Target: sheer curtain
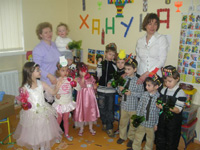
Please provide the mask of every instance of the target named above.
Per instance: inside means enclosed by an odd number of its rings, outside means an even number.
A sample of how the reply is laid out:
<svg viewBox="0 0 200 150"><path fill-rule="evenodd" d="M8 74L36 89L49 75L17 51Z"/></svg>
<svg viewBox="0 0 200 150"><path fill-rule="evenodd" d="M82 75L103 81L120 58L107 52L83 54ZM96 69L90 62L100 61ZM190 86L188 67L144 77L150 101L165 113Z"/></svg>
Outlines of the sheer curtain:
<svg viewBox="0 0 200 150"><path fill-rule="evenodd" d="M23 29L22 18L22 0L0 0L0 53L17 52L24 51Z"/></svg>

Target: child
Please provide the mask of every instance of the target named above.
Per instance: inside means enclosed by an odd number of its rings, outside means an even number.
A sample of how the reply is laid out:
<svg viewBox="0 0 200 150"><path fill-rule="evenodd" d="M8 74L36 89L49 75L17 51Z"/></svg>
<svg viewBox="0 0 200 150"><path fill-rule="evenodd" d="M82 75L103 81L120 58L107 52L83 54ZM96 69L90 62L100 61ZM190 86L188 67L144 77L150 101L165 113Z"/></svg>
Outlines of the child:
<svg viewBox="0 0 200 150"><path fill-rule="evenodd" d="M89 129L91 134L94 135L96 134L96 131L93 130L93 125L97 120L100 116L99 111L97 104L96 98L94 90L96 90L97 86L93 77L87 72L88 70L87 66L83 63L79 63L77 67L80 77L78 78L78 82L80 85L82 90L78 91L77 98L76 100L77 104L76 108L74 112L74 117L75 125L80 127L80 130L78 134L80 136L83 136L84 124L89 123Z"/></svg>
<svg viewBox="0 0 200 150"><path fill-rule="evenodd" d="M60 23L57 27L57 33L58 37L57 37L55 42L58 49L61 53L62 57L64 55L66 58L68 62L68 66L70 66L71 65L73 61L73 57L72 52L73 51L69 50L68 45L69 42L71 42L73 41L69 38L67 36L69 32L69 29L67 25L63 23Z"/></svg>
<svg viewBox="0 0 200 150"><path fill-rule="evenodd" d="M160 109L157 106L156 108L156 103L157 99L160 95L158 91L158 87L159 87L161 83L157 75L155 74L151 77L147 77L145 81L147 91L144 92L141 97L139 103L137 107L137 115L139 116L143 116L145 117L145 121L141 123L141 124L136 130L134 140L132 147L133 148L127 149L129 150L133 150L131 149L137 150L141 150L141 144L144 136L146 133L146 140L145 147L144 149L148 150L152 150L153 149L154 141L154 131L156 131L158 122Z"/></svg>
<svg viewBox="0 0 200 150"><path fill-rule="evenodd" d="M122 144L127 138L127 127L129 123L131 120L132 115L136 114L137 104L138 106L138 101L144 91L144 88L142 84L136 84L136 83L138 79L135 74L137 70L137 61L134 59L129 58L128 62L125 63L125 68L126 78L125 76L126 82L124 87L120 86L118 88L118 93L121 94L122 92L122 90L127 90L126 91L122 98L121 105L121 112L119 130L119 138L117 141L118 144ZM128 147L132 146L133 138L134 140L135 129L131 123L130 124L128 134L129 141L127 145Z"/></svg>
<svg viewBox="0 0 200 150"><path fill-rule="evenodd" d="M119 57L120 53L119 52L117 59L116 66L117 64L117 75L124 77L125 77L125 57ZM118 128L115 132L115 134L119 134L119 126ZM120 51L121 53L121 50Z"/></svg>
<svg viewBox="0 0 200 150"><path fill-rule="evenodd" d="M171 118L167 118L169 117L166 112L167 111L162 112L162 113L159 118L158 129L156 133L156 149L159 150L177 150L181 133L182 115L182 111L186 100L186 96L183 90L179 88L179 83L180 75L177 71L175 67L174 67L170 65L163 68L163 77L166 88L165 86L161 91L161 97L164 105L160 105L162 104L156 105L161 109L166 108L165 106L170 102L172 103L174 107L169 109L169 112L171 112L173 116Z"/></svg>
<svg viewBox="0 0 200 150"><path fill-rule="evenodd" d="M61 84L61 81L58 81L56 86L54 90L49 87L46 83L36 79L41 78L41 72L38 64L37 64L33 62L28 62L24 65L23 70L23 76L22 87L23 91L27 91L28 92L28 96L27 100L30 105L29 109L22 109L20 113L20 122L19 122L13 137L15 138L18 145L27 147L27 148L37 150L40 148L40 150L50 150L52 145L58 140L60 141L62 137L61 132L62 134L62 132L56 120L55 115L56 117L56 112L49 104L45 102L44 98L43 91L46 90L54 96L57 92Z"/></svg>
<svg viewBox="0 0 200 150"><path fill-rule="evenodd" d="M111 87L107 87L107 85L108 81L112 79L112 75L117 69L115 64L113 61L115 57L117 50L117 48L115 44L113 43L111 43L106 46L105 55L105 59L106 60L102 61L102 74L99 80L99 87L97 88L98 96L98 104L100 112L100 117L103 125L103 129L104 131L108 130L107 131L108 136L113 137L114 137L113 129L114 115L114 102L115 94L116 90L115 89ZM99 76L98 73L97 76Z"/></svg>
<svg viewBox="0 0 200 150"><path fill-rule="evenodd" d="M68 74L67 62L64 58L63 61L60 56L60 63L57 64L57 67L56 76L59 77L63 79L63 83L60 88L57 95L56 96L55 101L52 106L56 109L58 114L58 118L57 119L59 125L63 119L63 124L64 128L65 136L69 142L73 140L73 137L69 136L69 123L68 121L70 112L75 109L76 105L76 102L73 101L72 94L72 82L73 82L72 78L68 77L67 78ZM80 90L80 87L78 83L77 86L75 88L76 90ZM63 63L66 61L66 62L64 65ZM63 55L62 57L64 57Z"/></svg>

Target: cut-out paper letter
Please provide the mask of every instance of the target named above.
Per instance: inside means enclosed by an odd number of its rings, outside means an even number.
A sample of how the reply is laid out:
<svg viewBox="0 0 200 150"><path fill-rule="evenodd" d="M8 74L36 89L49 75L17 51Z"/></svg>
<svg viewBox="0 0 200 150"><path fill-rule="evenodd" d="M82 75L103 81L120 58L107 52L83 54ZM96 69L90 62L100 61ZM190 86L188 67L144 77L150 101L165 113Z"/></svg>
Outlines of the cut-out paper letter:
<svg viewBox="0 0 200 150"><path fill-rule="evenodd" d="M112 26L110 27L108 27L108 18L106 18L106 25L105 23L106 35L108 33L108 29L111 29L112 30L112 34L116 33L115 32L115 20L113 16L112 21Z"/></svg>
<svg viewBox="0 0 200 150"><path fill-rule="evenodd" d="M125 33L124 36L125 37L126 37L130 27L132 23L134 17L131 17L131 18L128 25L123 22L120 23L125 26L127 28Z"/></svg>
<svg viewBox="0 0 200 150"><path fill-rule="evenodd" d="M87 15L84 20L83 18L80 14L80 17L82 21L82 23L79 28L81 29L84 24L87 28L89 28L88 23L87 25L86 21L89 16L87 13Z"/></svg>
<svg viewBox="0 0 200 150"><path fill-rule="evenodd" d="M92 34L94 34L94 30L97 30L98 32L98 36L100 33L100 19L93 19L92 22ZM96 28L95 25L94 26L95 22L97 22L98 26Z"/></svg>
<svg viewBox="0 0 200 150"><path fill-rule="evenodd" d="M166 28L168 29L169 28L169 24L170 20L169 21L170 13L170 9L166 9L168 8L164 9L157 9L157 14L160 19L160 23L166 23L167 24ZM165 20L161 20L160 16L160 12L166 12L167 14L167 19Z"/></svg>

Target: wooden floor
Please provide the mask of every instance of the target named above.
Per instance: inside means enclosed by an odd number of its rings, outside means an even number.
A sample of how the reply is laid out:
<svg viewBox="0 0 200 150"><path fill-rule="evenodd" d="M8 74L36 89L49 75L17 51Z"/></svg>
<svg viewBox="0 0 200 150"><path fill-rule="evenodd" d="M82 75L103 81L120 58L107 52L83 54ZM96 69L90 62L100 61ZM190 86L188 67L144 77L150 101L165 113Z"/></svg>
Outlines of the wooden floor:
<svg viewBox="0 0 200 150"><path fill-rule="evenodd" d="M79 129L73 129L72 126L73 123L70 118L70 125L69 134L75 138L72 142L67 141L65 137L63 135L63 141L59 144L55 144L52 148L52 150L83 150L126 150L126 145L127 141L124 143L120 145L116 143L117 139L118 139L118 135L114 138L112 138L108 137L106 133L101 130L102 127L99 119L97 125L94 126L94 128L97 132L98 133L94 136L91 135L88 129L88 126L85 127L84 133L82 137L78 136L78 133ZM19 109L17 109L15 114L10 117L11 128L11 132L14 132L16 127L19 120ZM25 150L27 149L23 147L19 147L17 144L5 145L0 144L0 150ZM0 124L0 141L4 139L7 135L7 128L6 124ZM195 143L190 143L187 148L187 150L200 150L200 145ZM115 128L115 130L117 126L117 122L114 123ZM182 150L183 148L179 149ZM14 140L11 141L14 142Z"/></svg>

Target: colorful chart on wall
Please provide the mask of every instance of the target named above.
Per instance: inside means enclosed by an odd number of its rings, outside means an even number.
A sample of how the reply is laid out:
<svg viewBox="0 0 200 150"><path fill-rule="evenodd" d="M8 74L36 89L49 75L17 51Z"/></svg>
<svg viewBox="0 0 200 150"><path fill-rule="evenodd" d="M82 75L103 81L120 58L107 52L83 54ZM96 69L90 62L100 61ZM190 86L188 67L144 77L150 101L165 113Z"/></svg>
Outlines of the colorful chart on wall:
<svg viewBox="0 0 200 150"><path fill-rule="evenodd" d="M88 63L95 64L95 50L93 49L88 49Z"/></svg>
<svg viewBox="0 0 200 150"><path fill-rule="evenodd" d="M185 82L200 84L200 13L192 13L188 14L184 13L182 15L181 27L180 36L180 42L178 60L178 72L179 72L181 76L181 80Z"/></svg>

